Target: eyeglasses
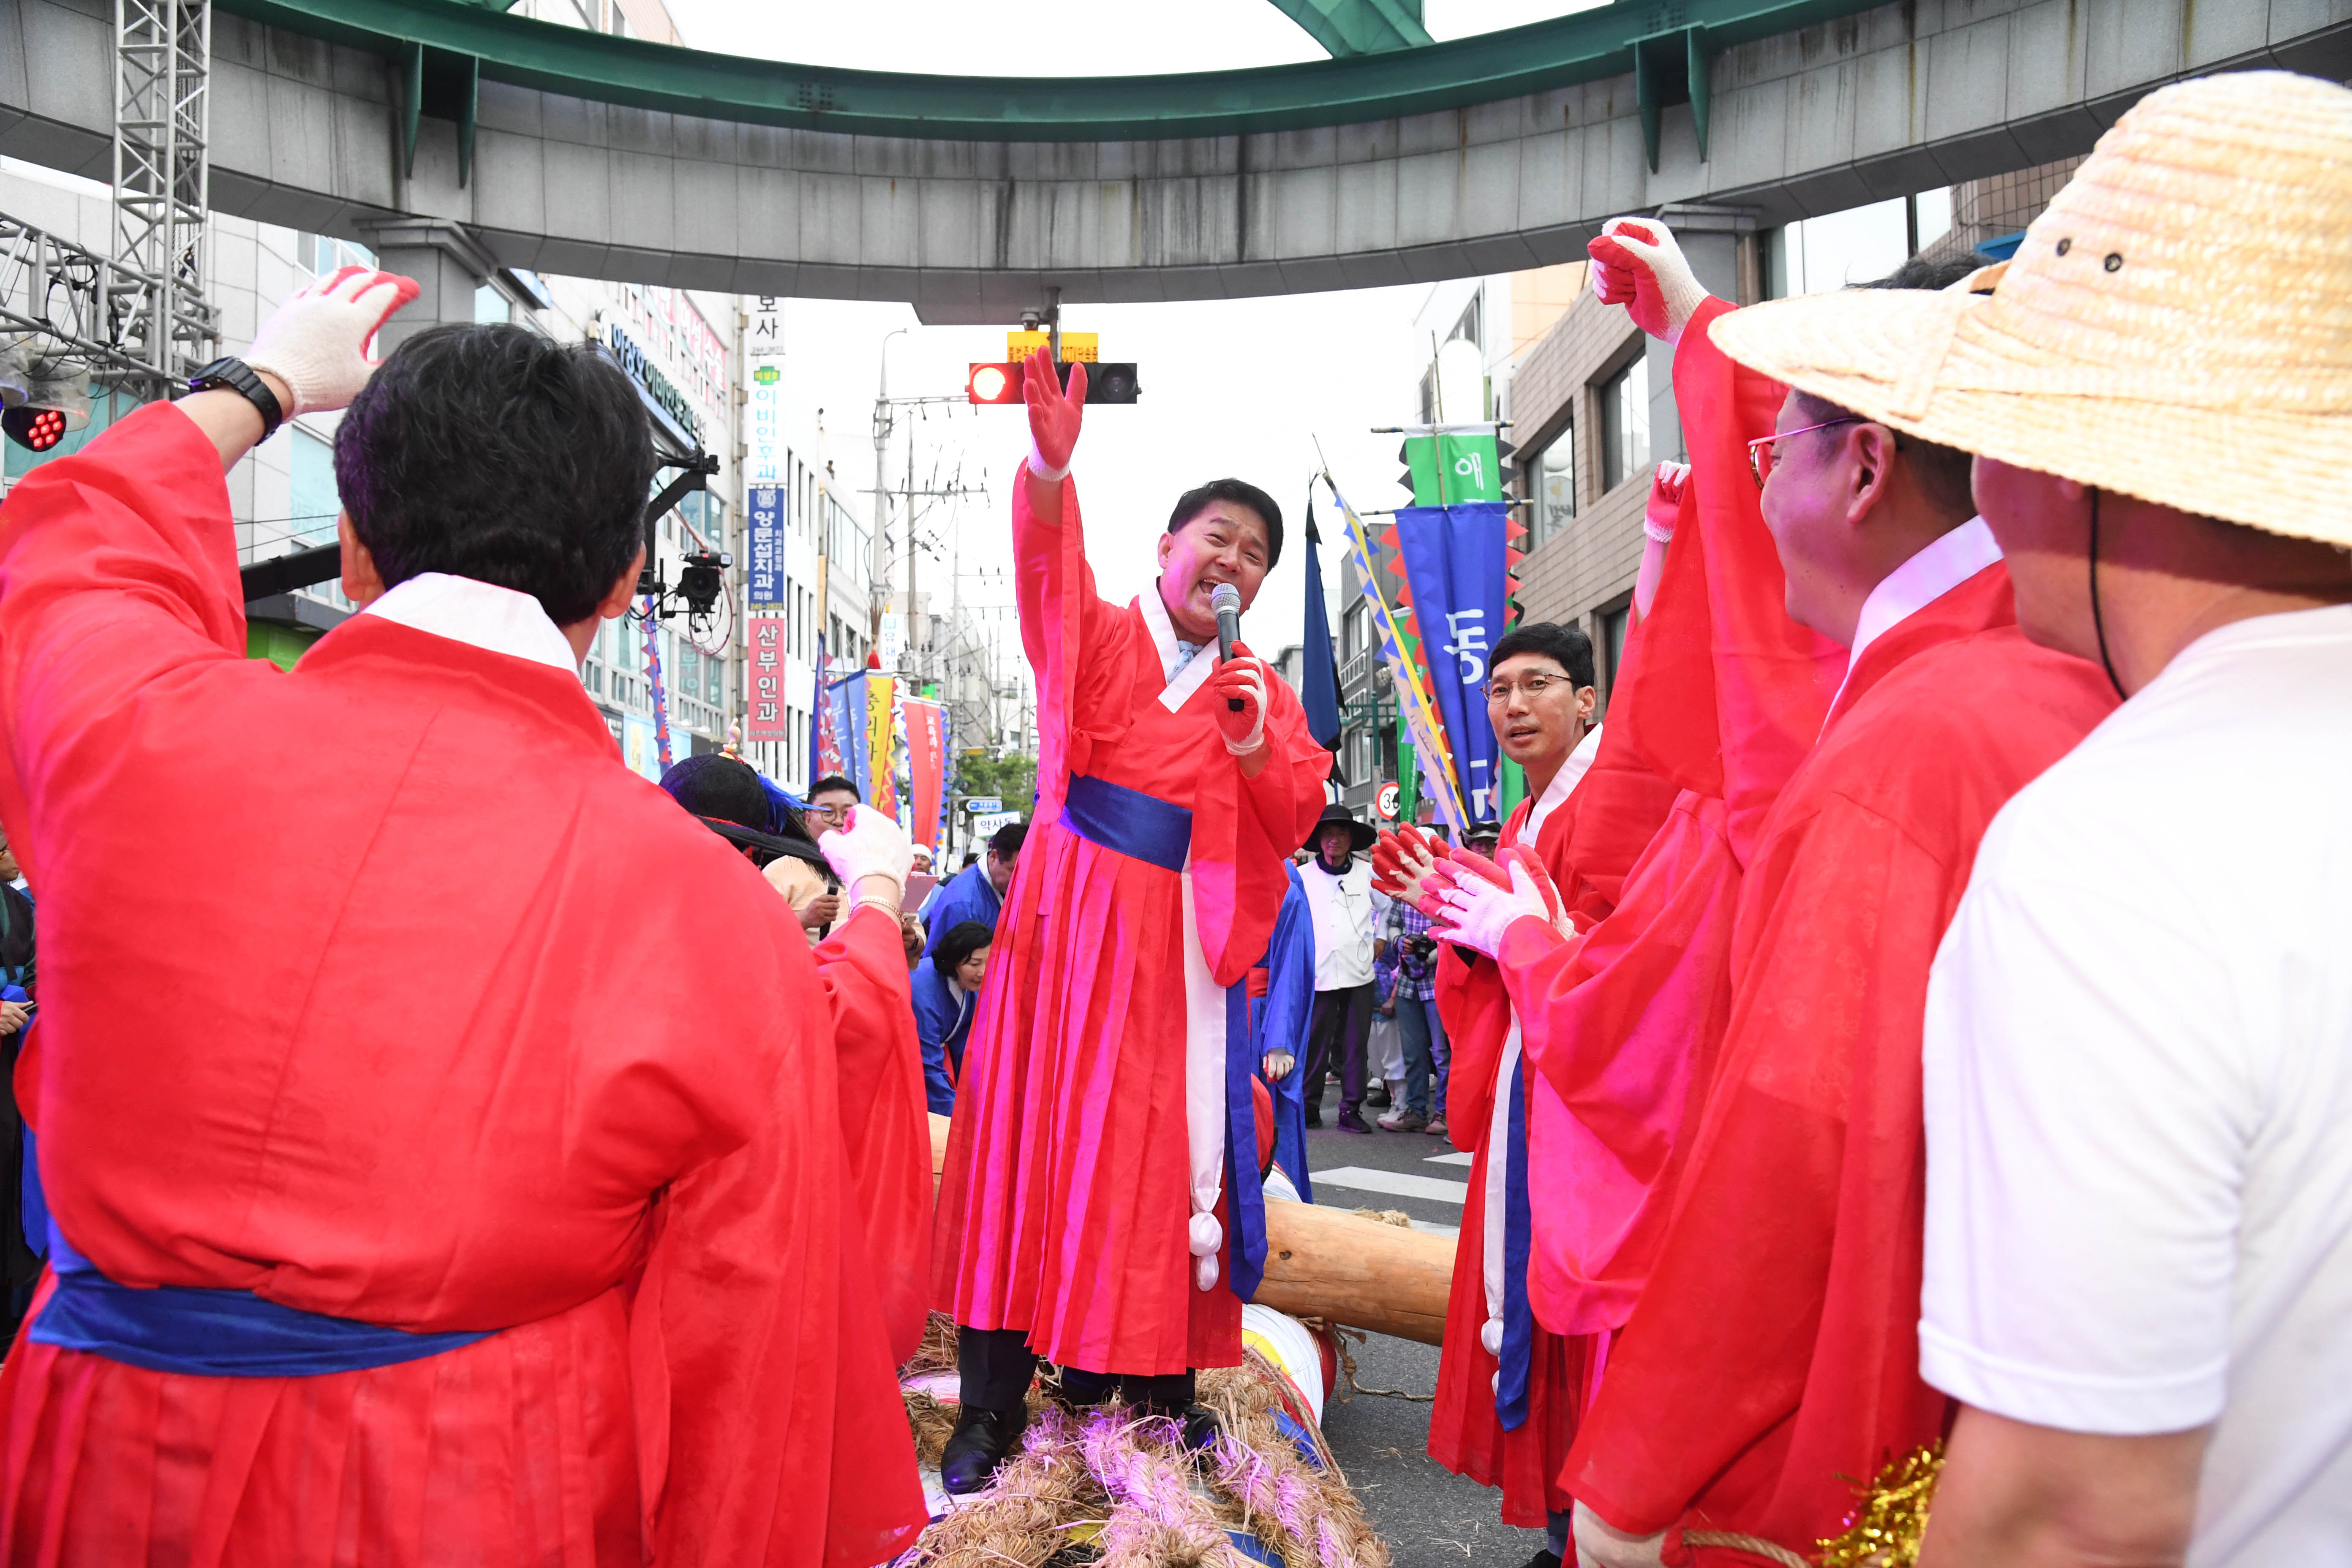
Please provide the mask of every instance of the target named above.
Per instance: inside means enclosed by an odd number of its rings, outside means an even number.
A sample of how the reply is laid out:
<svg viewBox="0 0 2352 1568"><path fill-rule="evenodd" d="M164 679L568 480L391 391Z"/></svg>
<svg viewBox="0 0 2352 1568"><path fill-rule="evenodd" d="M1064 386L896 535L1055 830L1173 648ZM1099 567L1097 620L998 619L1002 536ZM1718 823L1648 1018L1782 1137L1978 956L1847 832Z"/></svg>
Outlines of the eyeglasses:
<svg viewBox="0 0 2352 1568"><path fill-rule="evenodd" d="M1538 699L1546 690L1557 686L1573 689L1574 684L1570 676L1534 674L1523 678L1517 682L1491 682L1483 688L1486 700L1490 706L1507 705L1515 691L1523 692L1531 700Z"/></svg>
<svg viewBox="0 0 2352 1568"><path fill-rule="evenodd" d="M1762 489L1774 465L1771 453L1774 443L1799 436L1845 424L1866 421L1862 416L1845 416L1809 426L1757 438L1747 444L1748 463L1758 489Z"/></svg>

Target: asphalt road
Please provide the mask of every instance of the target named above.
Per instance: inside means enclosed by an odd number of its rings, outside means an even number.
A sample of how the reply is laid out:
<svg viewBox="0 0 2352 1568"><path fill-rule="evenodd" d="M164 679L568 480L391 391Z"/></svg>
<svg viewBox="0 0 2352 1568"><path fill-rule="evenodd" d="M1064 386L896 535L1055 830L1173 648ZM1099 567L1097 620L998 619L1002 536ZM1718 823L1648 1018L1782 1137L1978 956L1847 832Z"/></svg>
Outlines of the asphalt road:
<svg viewBox="0 0 2352 1568"><path fill-rule="evenodd" d="M1360 1394L1343 1404L1336 1398L1326 1405L1324 1435L1400 1568L1521 1568L1544 1544L1542 1532L1505 1527L1499 1521L1499 1494L1438 1468L1427 1456L1429 1403ZM1336 1131L1336 1089L1323 1106L1324 1128L1307 1132L1307 1156L1317 1201L1324 1205L1402 1211L1421 1228L1449 1231L1458 1227L1469 1173L1465 1156L1456 1154L1449 1140L1420 1134L1348 1134ZM1426 1395L1435 1390L1439 1349L1376 1334L1352 1347L1360 1384Z"/></svg>

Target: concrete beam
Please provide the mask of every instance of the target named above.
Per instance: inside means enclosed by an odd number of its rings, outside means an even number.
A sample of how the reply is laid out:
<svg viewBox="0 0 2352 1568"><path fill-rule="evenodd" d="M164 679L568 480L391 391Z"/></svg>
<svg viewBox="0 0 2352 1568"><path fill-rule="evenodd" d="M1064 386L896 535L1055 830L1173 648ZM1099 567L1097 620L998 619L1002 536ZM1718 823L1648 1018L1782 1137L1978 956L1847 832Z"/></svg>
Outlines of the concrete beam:
<svg viewBox="0 0 2352 1568"><path fill-rule="evenodd" d="M224 211L359 237L404 217L462 225L489 262L548 272L745 292L910 300L927 321L1010 321L1058 289L1065 302L1236 297L1437 279L1573 260L1606 216L1683 203L1742 209L1759 226L2080 153L2136 98L2162 82L2209 70L2281 67L2340 79L2352 73L2352 0L2254 0L2223 8L2176 0L1908 0L1723 49L1710 62L1708 156L1702 161L1688 105L1665 108L1651 172L1631 74L1468 107L1355 124L1149 142L1023 142L854 135L661 112L484 79L471 179L459 184L456 127L425 120L413 172L401 172L393 67L379 55L220 15L215 22L213 195ZM0 0L0 152L104 178L110 109L110 31L100 0Z"/></svg>

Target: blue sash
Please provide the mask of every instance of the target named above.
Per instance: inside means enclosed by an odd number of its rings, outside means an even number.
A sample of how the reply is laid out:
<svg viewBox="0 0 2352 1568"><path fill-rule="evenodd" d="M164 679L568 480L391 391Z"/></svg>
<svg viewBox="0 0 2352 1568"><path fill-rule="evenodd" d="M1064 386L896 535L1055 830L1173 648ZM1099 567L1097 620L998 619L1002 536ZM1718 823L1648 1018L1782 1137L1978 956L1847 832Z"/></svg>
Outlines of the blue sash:
<svg viewBox="0 0 2352 1568"><path fill-rule="evenodd" d="M1192 831L1192 811L1133 789L1087 775L1074 774L1069 778L1060 825L1097 846L1151 864L1172 873L1182 871L1188 856Z"/></svg>
<svg viewBox="0 0 2352 1568"><path fill-rule="evenodd" d="M1531 1225L1527 1173L1528 1162L1522 1058L1516 1063L1507 1090L1511 1097L1506 1149L1496 1152L1505 1161L1504 1321L1496 1399L1498 1421L1506 1432L1517 1429L1528 1415L1528 1393L1534 1325L1527 1288Z"/></svg>
<svg viewBox="0 0 2352 1568"><path fill-rule="evenodd" d="M1226 988L1226 1071L1225 1187L1229 1225L1226 1282L1240 1300L1250 1301L1262 1280L1267 1247L1262 1188L1257 1160L1246 982ZM1126 786L1075 773L1069 779L1060 824L1096 846L1180 874L1190 853L1192 811Z"/></svg>
<svg viewBox="0 0 2352 1568"><path fill-rule="evenodd" d="M31 1340L159 1372L210 1376L310 1376L397 1364L452 1351L489 1336L487 1332L415 1332L291 1309L245 1290L185 1287L131 1288L108 1279L69 1246L52 1220L49 1226L50 1263L57 1287L27 1332Z"/></svg>

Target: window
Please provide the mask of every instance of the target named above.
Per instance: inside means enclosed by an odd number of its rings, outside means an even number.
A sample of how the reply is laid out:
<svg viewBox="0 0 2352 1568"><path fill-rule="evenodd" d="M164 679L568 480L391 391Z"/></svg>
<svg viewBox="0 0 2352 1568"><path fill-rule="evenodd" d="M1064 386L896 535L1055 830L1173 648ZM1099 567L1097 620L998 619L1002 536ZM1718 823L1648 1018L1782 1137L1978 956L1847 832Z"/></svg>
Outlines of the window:
<svg viewBox="0 0 2352 1568"><path fill-rule="evenodd" d="M1449 335L1449 339L1465 339L1483 349L1482 313L1483 292L1475 293Z"/></svg>
<svg viewBox="0 0 2352 1568"><path fill-rule="evenodd" d="M1615 608L1602 611L1600 617L1602 647L1606 662L1601 673L1604 698L1613 688L1613 681L1622 657L1629 619L1630 605L1621 605Z"/></svg>
<svg viewBox="0 0 2352 1568"><path fill-rule="evenodd" d="M474 319L478 324L505 324L510 321L510 307L505 297L495 286L486 283L478 287L475 296Z"/></svg>
<svg viewBox="0 0 2352 1568"><path fill-rule="evenodd" d="M1648 468L1651 459L1649 431L1650 397L1646 354L1638 355L1601 388L1602 487L1604 493Z"/></svg>
<svg viewBox="0 0 2352 1568"><path fill-rule="evenodd" d="M289 519L286 526L289 545L297 548L327 544L335 541L340 500L333 467L331 443L298 426L291 430Z"/></svg>
<svg viewBox="0 0 2352 1568"><path fill-rule="evenodd" d="M1561 531L1576 510L1574 427L1572 424L1563 429L1530 462L1527 470L1532 490L1529 523L1529 549L1534 548Z"/></svg>
<svg viewBox="0 0 2352 1568"><path fill-rule="evenodd" d="M375 255L367 247L354 242L307 232L297 232L296 258L299 265L316 275L324 277L345 266L356 266L373 268L376 262Z"/></svg>

